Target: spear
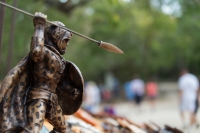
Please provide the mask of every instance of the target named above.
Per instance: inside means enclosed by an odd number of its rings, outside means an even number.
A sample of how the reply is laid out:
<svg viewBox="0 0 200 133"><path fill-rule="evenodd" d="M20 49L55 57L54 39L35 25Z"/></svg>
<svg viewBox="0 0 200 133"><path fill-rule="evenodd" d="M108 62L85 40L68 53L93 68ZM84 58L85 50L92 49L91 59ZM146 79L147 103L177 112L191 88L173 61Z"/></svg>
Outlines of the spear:
<svg viewBox="0 0 200 133"><path fill-rule="evenodd" d="M106 42L100 41L95 40L84 35L74 31L63 26L57 25L48 20L46 21L49 23L55 25L68 31L72 32L72 33L77 35L81 37L94 42L98 44L98 46L112 52L120 54L123 54L123 51L119 49L119 48L112 44ZM29 16L34 17L34 15L32 14L17 8L7 4L3 2L0 2L0 4L10 8L17 11L25 14Z"/></svg>

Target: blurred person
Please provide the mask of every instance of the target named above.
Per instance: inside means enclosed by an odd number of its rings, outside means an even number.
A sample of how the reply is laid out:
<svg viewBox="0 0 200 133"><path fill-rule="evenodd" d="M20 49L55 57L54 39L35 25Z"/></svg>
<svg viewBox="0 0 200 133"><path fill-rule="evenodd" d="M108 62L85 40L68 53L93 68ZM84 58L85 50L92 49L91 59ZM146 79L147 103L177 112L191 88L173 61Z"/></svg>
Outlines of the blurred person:
<svg viewBox="0 0 200 133"><path fill-rule="evenodd" d="M200 94L200 87L197 91L197 96L195 102L195 116L197 113L199 108L199 104Z"/></svg>
<svg viewBox="0 0 200 133"><path fill-rule="evenodd" d="M116 77L115 79L114 77L113 82L114 80L113 85L113 93L112 93L114 96L116 100L120 95L119 96L120 90L119 84L120 86L119 81Z"/></svg>
<svg viewBox="0 0 200 133"><path fill-rule="evenodd" d="M197 91L197 96L195 102L195 116L197 114L199 107L200 101L199 103L200 99L200 85ZM199 80L199 84L200 82L200 78L198 78Z"/></svg>
<svg viewBox="0 0 200 133"><path fill-rule="evenodd" d="M189 73L187 69L181 69L180 73L180 77L178 81L179 89L179 97L180 109L180 113L183 123L183 127L186 128L187 124L185 118L185 113L188 112L189 112L190 116L190 126L193 127L193 126L198 124L197 123L195 112L195 102L197 97L197 93L199 86L199 82L196 76L190 73Z"/></svg>
<svg viewBox="0 0 200 133"><path fill-rule="evenodd" d="M101 102L104 101L104 97L103 93L104 95L105 86L102 81L99 81L97 87L98 85L99 91L100 89Z"/></svg>
<svg viewBox="0 0 200 133"><path fill-rule="evenodd" d="M140 75L136 74L135 73L134 78L131 82L131 89L133 92L135 96L134 99L135 102L137 107L138 107L139 111L143 111L141 109L141 102L142 102L145 90L145 85L143 80L139 78L139 76Z"/></svg>
<svg viewBox="0 0 200 133"><path fill-rule="evenodd" d="M105 100L107 101L111 101L112 99L112 94L111 93L113 92L114 86L114 77L112 73L111 72L107 72L105 75L105 79L104 77L105 83L105 89L103 95Z"/></svg>
<svg viewBox="0 0 200 133"><path fill-rule="evenodd" d="M86 83L85 90L85 95L83 105L86 110L92 113L98 113L100 109L99 105L101 100L101 96L100 91L98 87L94 81L89 81Z"/></svg>
<svg viewBox="0 0 200 133"><path fill-rule="evenodd" d="M134 98L134 93L131 89L131 82L129 81L124 84L125 94L127 100L132 101Z"/></svg>
<svg viewBox="0 0 200 133"><path fill-rule="evenodd" d="M196 117L199 107L199 104L200 96L200 85L197 91L197 96L195 102L195 110L194 113ZM196 119L196 122L197 124L196 125L198 129L200 125Z"/></svg>
<svg viewBox="0 0 200 133"><path fill-rule="evenodd" d="M152 79L150 80L146 83L146 93L152 109L153 111L155 108L155 103L158 92L158 86L156 82L154 82L156 81Z"/></svg>

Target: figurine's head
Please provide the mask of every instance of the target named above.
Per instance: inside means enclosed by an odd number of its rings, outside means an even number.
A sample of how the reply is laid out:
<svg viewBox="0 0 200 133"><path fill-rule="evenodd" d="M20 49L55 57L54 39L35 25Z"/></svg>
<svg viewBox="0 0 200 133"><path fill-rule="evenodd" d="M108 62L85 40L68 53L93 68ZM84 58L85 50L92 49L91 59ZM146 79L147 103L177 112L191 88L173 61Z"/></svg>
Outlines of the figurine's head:
<svg viewBox="0 0 200 133"><path fill-rule="evenodd" d="M66 26L62 23L58 21L57 21L52 22L56 24L56 25L50 24L48 25L47 26L45 30L45 41L47 41L47 43L53 45L59 52L59 53L63 55L65 53L66 49L66 48L68 45L68 43L72 35L72 33L64 29L57 26L55 26L58 25L63 27Z"/></svg>

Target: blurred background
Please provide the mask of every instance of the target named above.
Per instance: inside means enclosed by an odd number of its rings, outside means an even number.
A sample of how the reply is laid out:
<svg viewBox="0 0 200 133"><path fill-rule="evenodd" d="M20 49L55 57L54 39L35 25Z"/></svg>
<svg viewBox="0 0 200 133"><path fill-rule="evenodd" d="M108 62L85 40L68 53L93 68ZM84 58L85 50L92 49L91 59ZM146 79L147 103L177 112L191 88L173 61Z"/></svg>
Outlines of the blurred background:
<svg viewBox="0 0 200 133"><path fill-rule="evenodd" d="M136 112L131 114L130 108L134 110L134 105L132 102L132 96L129 92L128 83L132 80L135 73L139 74L141 79L146 83L152 78L158 84L157 97L157 110L162 109L160 114L163 116L167 111L174 109L173 114L178 117L178 88L177 81L179 77L179 69L184 66L188 68L190 72L194 74L198 77L200 76L200 55L198 53L200 38L198 34L200 30L200 14L200 0L29 0L25 1L15 0L0 0L30 13L41 12L48 16L48 20L53 21L57 20L63 22L68 28L97 40L112 43L124 51L123 55L112 53L100 48L94 43L75 35L73 35L64 58L73 62L80 68L87 86L87 81L92 81L97 87L100 97L97 102L105 109L106 105L112 105L120 115L132 116L131 118L135 118L144 122L147 118L159 122L154 119L150 113L146 113L144 118L137 118ZM8 71L18 63L22 58L28 54L30 47L30 43L34 30L32 18L28 16L10 9L1 7L0 26L0 81L2 81ZM149 107L148 100L145 95L144 102L144 112ZM170 123L169 119L163 118L165 124ZM157 118L161 118L158 114Z"/></svg>

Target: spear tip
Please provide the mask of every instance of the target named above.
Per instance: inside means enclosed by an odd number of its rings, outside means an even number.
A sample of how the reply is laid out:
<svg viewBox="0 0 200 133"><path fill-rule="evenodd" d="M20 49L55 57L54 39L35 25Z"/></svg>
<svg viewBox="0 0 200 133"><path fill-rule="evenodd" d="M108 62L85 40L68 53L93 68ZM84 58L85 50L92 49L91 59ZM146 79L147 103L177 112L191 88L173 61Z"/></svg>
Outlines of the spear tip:
<svg viewBox="0 0 200 133"><path fill-rule="evenodd" d="M124 54L124 52L120 49L114 45L106 42L101 41L99 44L99 47L103 48L109 51L120 54Z"/></svg>

